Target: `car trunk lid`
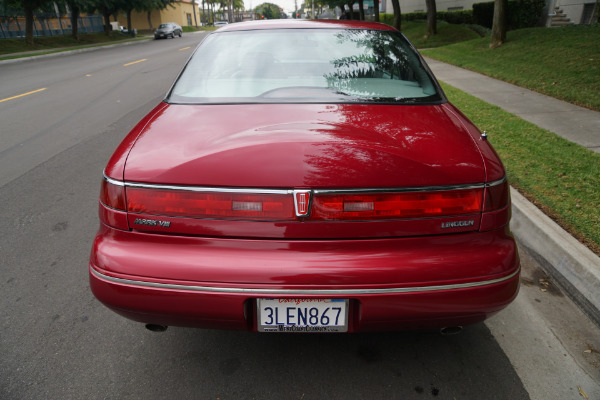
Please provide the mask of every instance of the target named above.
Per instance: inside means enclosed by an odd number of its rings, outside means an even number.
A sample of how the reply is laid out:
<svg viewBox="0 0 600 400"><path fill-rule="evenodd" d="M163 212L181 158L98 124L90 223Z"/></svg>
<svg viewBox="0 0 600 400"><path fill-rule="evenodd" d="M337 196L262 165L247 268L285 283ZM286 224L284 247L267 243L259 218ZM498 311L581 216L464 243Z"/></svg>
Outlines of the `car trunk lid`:
<svg viewBox="0 0 600 400"><path fill-rule="evenodd" d="M481 155L473 139L457 118L442 106L352 105L261 105L170 105L158 112L140 133L128 156L124 176L128 186L129 226L135 230L210 236L289 238L338 238L406 236L470 231L479 229L485 170ZM234 209L232 213L193 214L183 205L191 198L205 210L207 204ZM454 212L452 206L462 201L449 199L470 191L471 206ZM401 204L409 212L374 214L384 204ZM323 204L326 199L325 212L339 206L341 213L318 217L313 205ZM437 205L432 215L418 210L431 208L437 198L449 205L443 212ZM286 216L268 217L263 208L282 207ZM162 190L155 207L145 204L148 192L154 196ZM305 196L306 213L299 212L302 192ZM271 203L285 197L280 206Z"/></svg>

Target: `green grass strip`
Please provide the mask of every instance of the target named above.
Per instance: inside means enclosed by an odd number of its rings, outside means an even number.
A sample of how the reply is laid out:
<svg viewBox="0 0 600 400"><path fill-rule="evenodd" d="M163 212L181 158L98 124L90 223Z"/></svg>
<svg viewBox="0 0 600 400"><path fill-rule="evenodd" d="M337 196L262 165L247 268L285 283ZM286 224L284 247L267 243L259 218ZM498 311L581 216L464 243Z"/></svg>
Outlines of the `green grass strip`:
<svg viewBox="0 0 600 400"><path fill-rule="evenodd" d="M422 50L424 55L518 85L575 104L595 110L600 111L600 24L588 26L582 25L554 28L532 28L508 31L507 42L499 48L489 49L490 37L466 41L432 49Z"/></svg>
<svg viewBox="0 0 600 400"><path fill-rule="evenodd" d="M402 21L402 32L411 42L417 48L430 48L448 45L458 42L472 40L480 37L478 34L464 25L452 24L442 21L438 21L437 26L438 34L429 37L425 37L426 33L426 23L417 21Z"/></svg>
<svg viewBox="0 0 600 400"><path fill-rule="evenodd" d="M451 102L455 105L482 130L487 130L491 142L503 161L511 184L515 188L580 241L585 244L593 251L600 255L600 155L556 135L497 107L487 103L442 82L443 88Z"/></svg>

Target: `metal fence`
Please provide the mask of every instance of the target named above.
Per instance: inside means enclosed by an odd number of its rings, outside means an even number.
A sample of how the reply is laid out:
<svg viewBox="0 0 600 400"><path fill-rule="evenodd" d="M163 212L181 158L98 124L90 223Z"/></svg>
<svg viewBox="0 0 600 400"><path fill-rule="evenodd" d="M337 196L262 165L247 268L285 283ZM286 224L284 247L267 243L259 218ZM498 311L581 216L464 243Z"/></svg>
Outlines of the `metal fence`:
<svg viewBox="0 0 600 400"><path fill-rule="evenodd" d="M38 15L34 17L34 37L66 35L71 34L71 22L69 16L63 16L59 17L55 16ZM24 16L0 16L0 39L5 38L20 38L25 37L26 22ZM78 33L85 33L102 32L104 29L103 20L101 15L91 15L78 18Z"/></svg>

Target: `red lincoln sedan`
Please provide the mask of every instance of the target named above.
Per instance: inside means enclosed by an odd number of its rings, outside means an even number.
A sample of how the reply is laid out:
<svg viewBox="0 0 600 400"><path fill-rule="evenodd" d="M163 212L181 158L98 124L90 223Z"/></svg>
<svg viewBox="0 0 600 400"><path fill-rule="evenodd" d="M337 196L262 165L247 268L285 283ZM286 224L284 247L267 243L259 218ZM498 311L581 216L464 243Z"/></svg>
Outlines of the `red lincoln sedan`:
<svg viewBox="0 0 600 400"><path fill-rule="evenodd" d="M387 25L353 21L293 21L233 23L207 36L194 53L164 100L125 137L104 170L100 199L100 227L93 245L89 266L90 285L95 297L118 314L146 324L150 330L164 330L168 325L270 332L345 332L414 329L440 329L449 333L488 317L508 305L518 293L520 266L515 242L509 230L510 208L509 188L501 161L484 135L448 100L418 53L400 33Z"/></svg>

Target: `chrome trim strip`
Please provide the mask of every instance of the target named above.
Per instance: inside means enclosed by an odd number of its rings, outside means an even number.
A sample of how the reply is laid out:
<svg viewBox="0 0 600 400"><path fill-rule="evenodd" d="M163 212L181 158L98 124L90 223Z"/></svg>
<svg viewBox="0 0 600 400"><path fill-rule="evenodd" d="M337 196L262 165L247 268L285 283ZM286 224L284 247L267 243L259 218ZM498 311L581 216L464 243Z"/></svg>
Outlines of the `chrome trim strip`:
<svg viewBox="0 0 600 400"><path fill-rule="evenodd" d="M500 185L506 182L507 181L507 177L505 175L504 177L496 181L490 182L484 185L487 187L491 187Z"/></svg>
<svg viewBox="0 0 600 400"><path fill-rule="evenodd" d="M224 188L193 186L183 186L139 183L118 181L108 177L103 174L103 178L109 183L119 186L140 188L155 189L178 190L184 191L201 192L259 194L293 194L299 190L285 189L234 188ZM365 188L351 189L321 189L313 190L312 193L317 194L341 194L364 193L394 193L434 191L462 190L477 189L496 186L505 183L507 179L505 175L502 179L487 183L439 186L396 188L373 188L369 189ZM299 192L310 192L310 190L302 190Z"/></svg>
<svg viewBox="0 0 600 400"><path fill-rule="evenodd" d="M394 294L427 292L443 290L454 290L480 287L504 282L514 278L520 271L520 267L508 276L490 280L460 284L429 286L398 288L376 289L324 289L320 290L312 289L269 289L229 288L167 284L132 280L113 277L102 274L91 267L89 268L95 276L101 279L116 283L145 287L164 289L185 290L203 292L245 294L285 295L289 296L298 295L341 295L345 296L356 295L385 294Z"/></svg>
<svg viewBox="0 0 600 400"><path fill-rule="evenodd" d="M117 181L104 175L104 179L110 183L119 186L139 188L175 190L198 192L204 192L233 193L256 194L281 194L285 195L293 193L293 190L279 189L262 189L246 188L242 189L234 188L221 188L193 186L178 186L172 185L150 184Z"/></svg>
<svg viewBox="0 0 600 400"><path fill-rule="evenodd" d="M118 181L108 177L104 174L103 175L103 179L107 182L114 185L119 186L125 186L125 183L121 181Z"/></svg>
<svg viewBox="0 0 600 400"><path fill-rule="evenodd" d="M479 189L484 188L486 184L459 185L438 186L424 187L391 188L373 188L369 189L365 188L351 189L336 189L314 190L314 194L342 194L365 193L395 193L418 192L424 192L456 190Z"/></svg>
<svg viewBox="0 0 600 400"><path fill-rule="evenodd" d="M186 186L157 185L151 184L133 183L125 182L126 187L154 189L160 189L173 190L197 192L206 192L233 193L256 194L281 194L285 195L293 193L293 190L262 189L255 189L247 188L243 189L231 188L198 187Z"/></svg>

